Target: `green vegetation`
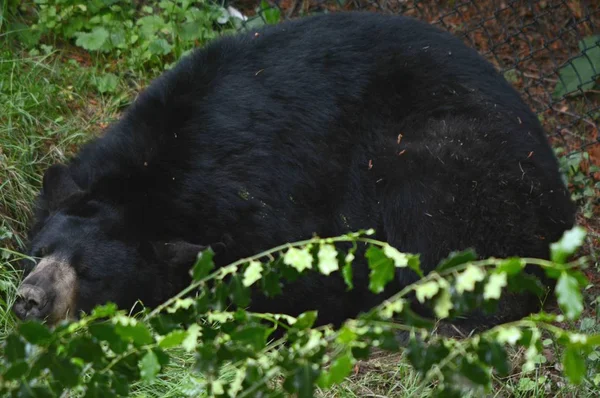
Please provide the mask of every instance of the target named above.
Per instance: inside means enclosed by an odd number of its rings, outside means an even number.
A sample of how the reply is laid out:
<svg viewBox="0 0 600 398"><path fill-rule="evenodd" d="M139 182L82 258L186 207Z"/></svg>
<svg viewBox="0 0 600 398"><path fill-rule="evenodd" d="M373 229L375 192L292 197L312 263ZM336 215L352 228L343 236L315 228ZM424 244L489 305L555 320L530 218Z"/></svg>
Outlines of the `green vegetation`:
<svg viewBox="0 0 600 398"><path fill-rule="evenodd" d="M313 312L295 318L274 314L255 314L241 310L229 311L228 304L246 305L249 287L257 287L276 295L279 279L296 278L310 272L342 272L348 284L352 280L347 263L352 261L352 249L360 242L367 245L373 292L384 287L396 267L409 267L419 272L419 257L394 250L382 242L372 241L365 232L324 240L316 238L274 249L215 271L210 252L205 252L192 271L195 282L188 290L199 295L180 295L154 311L143 310L130 315L107 304L78 322L64 323L53 331L35 322L17 323L10 311L20 277L17 265L30 216L30 207L45 168L75 152L77 145L102 131L150 80L195 45L231 31L237 22L220 20L224 10L207 1L161 1L150 13L145 2L52 0L31 2L1 1L0 28L0 391L2 396L60 396L64 388L69 396L111 396L124 392L141 397L230 395L251 396L313 395L328 397L464 395L481 396L485 390L500 396L532 397L573 395L595 397L600 389L600 327L594 315L585 309L587 293L592 286L582 272L596 255L569 260L585 238L580 228L569 232L554 248L554 260L520 259L474 261L470 252L455 254L436 271L364 316L346 323L338 332L326 327L312 328ZM524 263L537 264L558 280L556 314L544 313L461 340L445 339L435 334L436 323L411 313L403 300L410 291L433 308L439 318L453 317L473 307L494 307L502 287L528 288L519 284ZM579 170L582 159L565 158L567 176L588 215L594 207L592 184ZM268 341L273 328L286 332L281 340ZM408 332L405 349L398 346L398 332ZM279 13L265 14L268 23L279 21ZM350 242L350 252L339 249L335 242ZM128 26L120 43L119 27Z"/></svg>

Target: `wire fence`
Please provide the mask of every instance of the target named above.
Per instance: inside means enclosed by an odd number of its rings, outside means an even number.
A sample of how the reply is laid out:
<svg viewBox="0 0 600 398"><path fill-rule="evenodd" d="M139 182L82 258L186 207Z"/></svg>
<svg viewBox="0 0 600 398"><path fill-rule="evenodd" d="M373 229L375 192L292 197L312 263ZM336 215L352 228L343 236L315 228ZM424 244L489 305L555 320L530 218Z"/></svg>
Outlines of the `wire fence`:
<svg viewBox="0 0 600 398"><path fill-rule="evenodd" d="M594 164L600 167L600 83L600 1L545 0L471 0L467 1L399 0L230 0L228 4L242 13L244 21L240 25L240 29L250 29L255 26L318 13L348 10L363 10L406 15L432 23L462 38L466 44L476 49L497 67L512 84L521 92L523 97L540 118L554 146L562 148L564 153L571 154L586 151Z"/></svg>

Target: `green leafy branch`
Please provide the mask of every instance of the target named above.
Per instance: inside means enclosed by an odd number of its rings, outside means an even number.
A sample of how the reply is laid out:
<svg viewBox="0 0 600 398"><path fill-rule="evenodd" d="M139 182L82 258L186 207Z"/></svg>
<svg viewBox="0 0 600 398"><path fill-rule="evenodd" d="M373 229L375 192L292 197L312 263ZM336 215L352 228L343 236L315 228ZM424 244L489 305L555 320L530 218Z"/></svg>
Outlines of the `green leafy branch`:
<svg viewBox="0 0 600 398"><path fill-rule="evenodd" d="M180 351L195 355L193 370L203 378L206 394L213 396L248 396L260 393L269 396L280 396L283 391L303 397L313 396L316 388L328 388L343 381L358 359L367 359L372 347L394 352L405 348L408 360L421 376L423 387L435 382L434 394L457 397L466 391L489 391L494 372L503 377L509 373L506 347L518 345L526 349L525 370L531 370L540 351L542 331L551 333L564 348L563 361L565 373L572 383L582 383L586 373L585 353L600 344L600 336L567 332L553 323L578 318L582 308L581 287L586 281L577 269L585 264L583 260L566 262L581 244L585 235L582 229L576 227L551 246L551 260L517 258L477 260L475 253L469 250L452 254L433 271L425 275L420 268L419 256L401 252L386 243L369 238L373 231L362 231L332 238L314 238L279 246L215 270L210 248L202 253L191 270L193 282L176 296L141 317L127 316L112 305L98 307L91 314L77 321L66 321L52 331L37 322L24 322L5 340L0 367L0 392L15 395L19 390L36 391L36 395L57 396L68 390L91 396L123 396L138 383L151 383L168 367L173 355ZM352 265L359 246L364 248L369 270L369 290L378 294L393 279L397 268L408 268L421 278L368 312L346 322L337 331L327 325L314 327L318 313L311 311L296 316L247 312L252 289L274 297L282 293L281 281L291 282L312 272L344 278L348 289L352 289ZM564 315L540 313L518 321L504 324L462 340L451 339L434 333L435 322L414 313L406 296L413 294L418 302L428 305L439 320L455 319L478 308L493 312L504 290L512 288L540 293L539 287L523 272L527 264L540 266L550 278L557 279L555 293ZM226 365L235 368L234 382L224 383L221 372ZM278 328L284 333L274 341L268 339ZM349 245L346 251L336 249L336 244ZM409 333L408 343L402 342L402 335Z"/></svg>

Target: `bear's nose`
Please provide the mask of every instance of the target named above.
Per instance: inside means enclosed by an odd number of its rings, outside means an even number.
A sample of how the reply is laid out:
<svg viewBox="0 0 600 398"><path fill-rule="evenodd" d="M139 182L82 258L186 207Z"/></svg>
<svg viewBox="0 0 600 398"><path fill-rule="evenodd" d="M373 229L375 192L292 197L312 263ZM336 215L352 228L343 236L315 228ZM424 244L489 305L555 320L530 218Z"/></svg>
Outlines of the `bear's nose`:
<svg viewBox="0 0 600 398"><path fill-rule="evenodd" d="M19 289L17 293L17 299L13 307L13 311L19 319L23 320L28 319L41 319L44 315L44 309L46 308L48 301L47 295L41 287L27 284L23 284Z"/></svg>

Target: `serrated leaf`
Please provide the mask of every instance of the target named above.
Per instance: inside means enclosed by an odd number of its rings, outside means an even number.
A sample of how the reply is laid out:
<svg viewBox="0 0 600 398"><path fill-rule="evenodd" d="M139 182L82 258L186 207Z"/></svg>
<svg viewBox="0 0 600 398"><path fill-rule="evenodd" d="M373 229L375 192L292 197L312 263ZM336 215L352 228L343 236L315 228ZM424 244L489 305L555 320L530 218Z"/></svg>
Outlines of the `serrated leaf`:
<svg viewBox="0 0 600 398"><path fill-rule="evenodd" d="M91 313L93 317L97 318L101 318L108 317L115 315L117 311L117 307L115 303L110 302L103 305L99 305L94 308Z"/></svg>
<svg viewBox="0 0 600 398"><path fill-rule="evenodd" d="M484 288L483 298L486 300L494 299L498 300L501 296L502 288L507 285L507 277L506 273L495 273L490 275L489 279L487 283Z"/></svg>
<svg viewBox="0 0 600 398"><path fill-rule="evenodd" d="M15 380L21 378L29 369L28 365L24 360L20 360L11 364L9 368L6 370L2 376L6 380Z"/></svg>
<svg viewBox="0 0 600 398"><path fill-rule="evenodd" d="M172 45L168 43L165 39L161 38L157 38L151 42L148 48L151 54L158 55L160 56L169 54L172 50Z"/></svg>
<svg viewBox="0 0 600 398"><path fill-rule="evenodd" d="M436 295L439 291L439 284L435 281L432 280L420 285L416 286L415 290L416 296L419 302L423 303L426 299L430 299Z"/></svg>
<svg viewBox="0 0 600 398"><path fill-rule="evenodd" d="M406 254L401 252L395 248L388 244L383 245L383 252L387 257L391 258L394 262L395 267L399 267L400 268L408 266L408 260L409 256Z"/></svg>
<svg viewBox="0 0 600 398"><path fill-rule="evenodd" d="M485 386L489 385L490 381L490 375L486 366L478 361L471 361L467 358L463 357L461 362L461 366L460 371L463 376L475 383L479 385Z"/></svg>
<svg viewBox="0 0 600 398"><path fill-rule="evenodd" d="M244 308L248 306L250 302L250 290L243 285L242 278L240 275L234 275L231 279L229 286L230 296L233 303L240 308Z"/></svg>
<svg viewBox="0 0 600 398"><path fill-rule="evenodd" d="M319 249L318 256L319 264L318 262L318 267L322 274L329 275L333 272L338 270L339 266L337 258L337 251L333 245L329 244L322 244Z"/></svg>
<svg viewBox="0 0 600 398"><path fill-rule="evenodd" d="M166 349L181 345L188 335L185 330L174 330L162 338L159 343L159 347Z"/></svg>
<svg viewBox="0 0 600 398"><path fill-rule="evenodd" d="M440 272L449 270L463 264L476 260L477 258L476 252L472 249L469 249L461 251L454 251L449 254L447 258L443 259L436 268L437 271Z"/></svg>
<svg viewBox="0 0 600 398"><path fill-rule="evenodd" d="M182 343L182 346L188 353L196 349L198 339L201 335L201 327L197 324L192 324L187 331L187 335Z"/></svg>
<svg viewBox="0 0 600 398"><path fill-rule="evenodd" d="M574 319L578 317L583 310L583 299L577 279L565 271L561 273L556 285L555 291L558 303L562 311L568 319Z"/></svg>
<svg viewBox="0 0 600 398"><path fill-rule="evenodd" d="M513 345L520 339L522 335L521 330L515 327L511 326L512 327L504 327L500 328L497 334L496 340L501 344L506 343Z"/></svg>
<svg viewBox="0 0 600 398"><path fill-rule="evenodd" d="M580 348L576 345L570 343L565 349L562 362L564 369L565 374L571 383L578 385L582 382L583 379L586 375L586 361L585 356Z"/></svg>
<svg viewBox="0 0 600 398"><path fill-rule="evenodd" d="M25 358L25 343L15 334L12 333L6 337L5 344L3 354L5 358L9 362L16 362Z"/></svg>
<svg viewBox="0 0 600 398"><path fill-rule="evenodd" d="M441 293L436 300L434 307L434 311L437 317L441 319L446 318L450 315L450 311L454 305L452 302L451 295L448 289L443 289Z"/></svg>
<svg viewBox="0 0 600 398"><path fill-rule="evenodd" d="M255 352L259 352L265 347L266 343L268 329L263 326L247 326L235 331L230 335L233 340L239 343L245 343L251 346Z"/></svg>
<svg viewBox="0 0 600 398"><path fill-rule="evenodd" d="M141 379L146 382L150 382L153 381L160 370L161 366L156 355L152 350L148 350L139 362L138 367L139 365Z"/></svg>
<svg viewBox="0 0 600 398"><path fill-rule="evenodd" d="M68 359L64 358L53 358L52 364L49 368L54 378L64 387L73 387L79 384L79 376L81 373L81 368L73 363Z"/></svg>
<svg viewBox="0 0 600 398"><path fill-rule="evenodd" d="M198 254L197 260L192 269L192 277L194 281L198 281L206 277L212 271L215 266L213 260L214 255L214 251L210 247Z"/></svg>
<svg viewBox="0 0 600 398"><path fill-rule="evenodd" d="M586 230L580 226L576 226L570 230L566 231L558 242L552 243L550 247L551 251L551 261L559 263L563 263L583 244L586 234Z"/></svg>
<svg viewBox="0 0 600 398"><path fill-rule="evenodd" d="M477 347L477 353L480 361L495 369L502 378L508 376L510 370L509 367L508 357L505 349L495 341L481 340Z"/></svg>
<svg viewBox="0 0 600 398"><path fill-rule="evenodd" d="M382 317L386 319L390 319L397 313L401 313L404 307L404 300L400 299L389 302L391 301L386 301L380 313Z"/></svg>
<svg viewBox="0 0 600 398"><path fill-rule="evenodd" d="M512 257L501 261L496 267L495 272L498 273L504 273L508 275L514 275L522 271L525 266L526 266L526 262L522 259L517 257Z"/></svg>
<svg viewBox="0 0 600 398"><path fill-rule="evenodd" d="M24 339L33 344L43 345L49 341L52 336L50 331L45 325L40 323L36 321L27 321L19 324L18 329L19 332Z"/></svg>
<svg viewBox="0 0 600 398"><path fill-rule="evenodd" d="M114 352L118 354L124 352L127 347L126 341L122 340L120 336L115 332L115 326L109 323L97 323L89 325L88 329L91 335L99 340L108 342L110 347Z"/></svg>
<svg viewBox="0 0 600 398"><path fill-rule="evenodd" d="M147 327L143 323L139 322L132 318L127 318L123 317L115 326L115 333L123 339L131 342L138 346L149 344L153 342L153 338L150 332Z"/></svg>
<svg viewBox="0 0 600 398"><path fill-rule="evenodd" d="M347 287L347 290L351 290L354 288L353 281L353 273L352 262L348 260L348 256L352 254L352 260L355 256L351 253L350 252L346 258L346 263L342 268L342 275L345 283Z"/></svg>
<svg viewBox="0 0 600 398"><path fill-rule="evenodd" d="M319 373L319 370L316 364L312 364L308 362L303 362L301 365L296 367L293 372L284 382L284 388L290 393L297 393L293 396L300 398L310 398L314 397L315 381Z"/></svg>
<svg viewBox="0 0 600 398"><path fill-rule="evenodd" d="M336 359L331 365L329 369L326 373L322 373L319 379L319 385L323 388L328 388L335 384L341 383L351 372L355 361L350 352L347 352Z"/></svg>
<svg viewBox="0 0 600 398"><path fill-rule="evenodd" d="M252 260L244 272L243 285L247 287L251 286L253 283L261 279L263 268L262 263L257 261Z"/></svg>
<svg viewBox="0 0 600 398"><path fill-rule="evenodd" d="M100 93L113 93L116 89L118 84L118 80L117 76L111 73L107 73L97 78L95 83L97 88Z"/></svg>
<svg viewBox="0 0 600 398"><path fill-rule="evenodd" d="M81 47L89 51L96 51L100 49L106 42L109 37L109 32L105 28L101 27L96 27L90 32L76 32L77 39L76 40L76 45Z"/></svg>
<svg viewBox="0 0 600 398"><path fill-rule="evenodd" d="M229 382L229 387L227 391L229 395L229 396L234 397L238 395L238 393L242 391L242 387L246 374L246 367L242 367L238 369L237 369L233 380L230 384Z"/></svg>
<svg viewBox="0 0 600 398"><path fill-rule="evenodd" d="M302 330L311 328L316 320L317 316L317 312L315 311L307 311L298 316L293 326L297 329Z"/></svg>
<svg viewBox="0 0 600 398"><path fill-rule="evenodd" d="M168 313L175 313L180 309L188 309L195 304L195 302L193 298L187 297L188 298L181 299L177 299L174 303L174 304L168 307L167 310Z"/></svg>
<svg viewBox="0 0 600 398"><path fill-rule="evenodd" d="M274 7L269 4L266 0L261 0L260 6L261 14L263 15L264 19L267 24L276 24L280 21L281 13L278 7Z"/></svg>
<svg viewBox="0 0 600 398"><path fill-rule="evenodd" d="M463 272L460 273L456 279L456 290L460 295L466 291L473 291L477 282L483 281L485 278L485 273L480 267L472 265L468 265Z"/></svg>
<svg viewBox="0 0 600 398"><path fill-rule="evenodd" d="M140 27L140 31L145 38L150 38L155 37L156 33L160 31L165 25L164 20L158 15L148 15L150 16L145 16L141 18L136 22Z"/></svg>
<svg viewBox="0 0 600 398"><path fill-rule="evenodd" d="M291 247L284 256L284 263L294 268L299 272L312 268L313 257L310 253L308 247L300 249L293 247Z"/></svg>
<svg viewBox="0 0 600 398"><path fill-rule="evenodd" d="M395 275L395 269L393 260L386 256L380 248L372 246L366 251L366 256L368 260L369 267L371 271L369 277L369 289L374 293L381 293L384 289L385 285L393 279Z"/></svg>

